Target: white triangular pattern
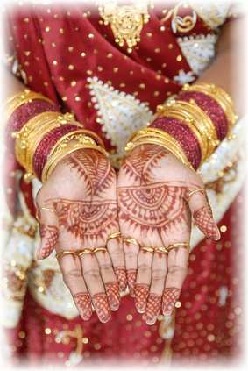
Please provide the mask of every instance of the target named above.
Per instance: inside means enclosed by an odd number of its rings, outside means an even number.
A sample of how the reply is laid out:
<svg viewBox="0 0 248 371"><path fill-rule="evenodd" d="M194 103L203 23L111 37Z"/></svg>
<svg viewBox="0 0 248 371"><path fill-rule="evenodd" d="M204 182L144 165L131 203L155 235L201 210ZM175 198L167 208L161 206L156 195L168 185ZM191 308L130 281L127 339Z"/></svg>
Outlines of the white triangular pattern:
<svg viewBox="0 0 248 371"><path fill-rule="evenodd" d="M204 69L208 66L210 61L212 60L215 55L215 47L217 39L217 36L213 34L205 36L201 35L196 37L190 36L191 37L178 38L177 40L181 48L182 52L186 58L191 68L195 74L200 75Z"/></svg>
<svg viewBox="0 0 248 371"><path fill-rule="evenodd" d="M96 110L99 117L99 121L102 125L107 138L110 139L112 145L117 147L117 152L118 156L124 155L124 147L133 132L134 132L145 126L151 119L153 114L149 109L148 104L142 103L131 95L125 93L114 89L108 84L103 82L96 77L88 78L90 93Z"/></svg>

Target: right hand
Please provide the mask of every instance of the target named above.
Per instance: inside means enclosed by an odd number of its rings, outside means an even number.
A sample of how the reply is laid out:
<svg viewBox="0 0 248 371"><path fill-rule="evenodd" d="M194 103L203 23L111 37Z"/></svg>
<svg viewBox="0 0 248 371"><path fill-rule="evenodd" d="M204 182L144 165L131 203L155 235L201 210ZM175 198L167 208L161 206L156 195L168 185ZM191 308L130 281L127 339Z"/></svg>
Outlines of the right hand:
<svg viewBox="0 0 248 371"><path fill-rule="evenodd" d="M73 297L82 319L87 320L91 317L93 306L100 321L104 323L110 319L112 310L117 310L120 302L119 289L124 290L126 286L126 279L124 265L124 254L121 239L115 238L107 240L110 235L119 231L117 216L116 174L109 161L102 153L93 149L81 149L67 156L57 165L49 178L40 190L37 196L37 209L40 225L41 242L37 254L37 259L43 259L49 256L55 248L60 266L64 281L68 287ZM103 247L103 249L94 253L89 252L98 247Z"/></svg>

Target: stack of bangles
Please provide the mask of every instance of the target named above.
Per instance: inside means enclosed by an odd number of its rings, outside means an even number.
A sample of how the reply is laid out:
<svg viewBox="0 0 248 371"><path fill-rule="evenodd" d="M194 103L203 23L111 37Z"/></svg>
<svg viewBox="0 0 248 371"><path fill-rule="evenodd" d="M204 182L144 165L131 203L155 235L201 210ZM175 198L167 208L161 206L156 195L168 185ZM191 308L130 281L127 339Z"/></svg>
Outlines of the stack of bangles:
<svg viewBox="0 0 248 371"><path fill-rule="evenodd" d="M107 156L108 154L105 150L101 139L94 133L84 129L82 124L74 120L73 115L69 113L61 114L56 106L52 101L40 94L29 90L25 90L8 99L6 103L5 110L8 132L15 141L15 151L16 157L21 166L26 170L25 179L28 181L35 177L39 178L43 183L47 180L56 166L66 155L70 154L79 149L88 148L92 148L97 150Z"/></svg>
<svg viewBox="0 0 248 371"><path fill-rule="evenodd" d="M221 88L213 84L205 83L198 83L190 86L186 84L178 95L168 100L168 102L157 107L157 111L153 122L143 129L133 134L125 148L126 152L133 150L134 148L143 144L154 144L163 147L178 158L185 165L195 170L213 153L220 142L229 135L231 130L237 119L230 96Z"/></svg>

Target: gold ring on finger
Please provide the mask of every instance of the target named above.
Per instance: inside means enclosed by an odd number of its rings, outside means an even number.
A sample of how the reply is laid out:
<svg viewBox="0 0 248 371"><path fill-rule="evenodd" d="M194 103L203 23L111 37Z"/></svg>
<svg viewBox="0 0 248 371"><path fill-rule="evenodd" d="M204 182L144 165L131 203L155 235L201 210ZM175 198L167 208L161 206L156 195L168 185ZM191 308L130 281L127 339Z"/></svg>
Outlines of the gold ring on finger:
<svg viewBox="0 0 248 371"><path fill-rule="evenodd" d="M113 239L117 239L121 237L121 233L119 232L114 232L110 234L107 239L106 243L108 243L109 240Z"/></svg>
<svg viewBox="0 0 248 371"><path fill-rule="evenodd" d="M39 210L41 210L50 211L55 213L55 210L51 208L44 207L40 207Z"/></svg>
<svg viewBox="0 0 248 371"><path fill-rule="evenodd" d="M154 252L154 248L151 246L142 246L141 245L140 250L147 252L153 253Z"/></svg>
<svg viewBox="0 0 248 371"><path fill-rule="evenodd" d="M175 243L168 246L167 245L167 249L168 253L172 250L176 248L182 247L183 248L188 249L189 247L189 243L183 242L181 243Z"/></svg>
<svg viewBox="0 0 248 371"><path fill-rule="evenodd" d="M59 260L60 259L64 256L67 255L76 255L76 252L74 251L63 251L56 253L55 257Z"/></svg>
<svg viewBox="0 0 248 371"><path fill-rule="evenodd" d="M129 244L133 244L139 247L139 245L138 241L134 238L124 238L124 241Z"/></svg>
<svg viewBox="0 0 248 371"><path fill-rule="evenodd" d="M95 253L102 251L103 252L107 252L107 248L105 246L101 246L96 248L92 251Z"/></svg>
<svg viewBox="0 0 248 371"><path fill-rule="evenodd" d="M83 249L76 252L76 253L79 257L83 255L92 254L94 253L94 249L89 248L85 248Z"/></svg>
<svg viewBox="0 0 248 371"><path fill-rule="evenodd" d="M196 188L198 189L195 189L189 192L187 196L187 201L195 194L199 192L203 194L205 194L205 189L201 188Z"/></svg>
<svg viewBox="0 0 248 371"><path fill-rule="evenodd" d="M154 250L154 252L168 254L168 252L167 247L163 246L159 247L156 247Z"/></svg>

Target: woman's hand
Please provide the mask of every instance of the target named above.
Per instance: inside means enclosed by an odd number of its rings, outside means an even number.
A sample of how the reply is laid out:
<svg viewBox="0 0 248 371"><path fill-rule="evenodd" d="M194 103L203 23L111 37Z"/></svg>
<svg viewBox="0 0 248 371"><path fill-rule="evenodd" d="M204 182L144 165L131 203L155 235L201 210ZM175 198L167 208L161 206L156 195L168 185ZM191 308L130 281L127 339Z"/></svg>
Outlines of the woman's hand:
<svg viewBox="0 0 248 371"><path fill-rule="evenodd" d="M147 324L154 324L159 314L172 315L175 303L179 298L182 285L187 273L189 251L187 247L189 243L191 228L191 213L195 223L208 238L219 239L220 235L209 206L202 181L196 173L184 165L173 155L168 153L164 148L154 145L143 145L134 149L125 160L119 172L117 183L117 190L119 221L120 229L124 239L124 251L128 282L131 294L135 296L136 309L141 313L145 313L144 317Z"/></svg>
<svg viewBox="0 0 248 371"><path fill-rule="evenodd" d="M110 318L110 311L119 309L119 289L124 290L126 286L123 249L118 236L119 228L117 219L116 174L109 161L104 155L93 149L82 149L71 154L58 164L46 183L42 187L37 197L37 206L40 225L41 243L37 255L40 260L48 257L55 247L63 278L71 293L82 318L87 321L92 315L92 303L101 322L106 323Z"/></svg>

